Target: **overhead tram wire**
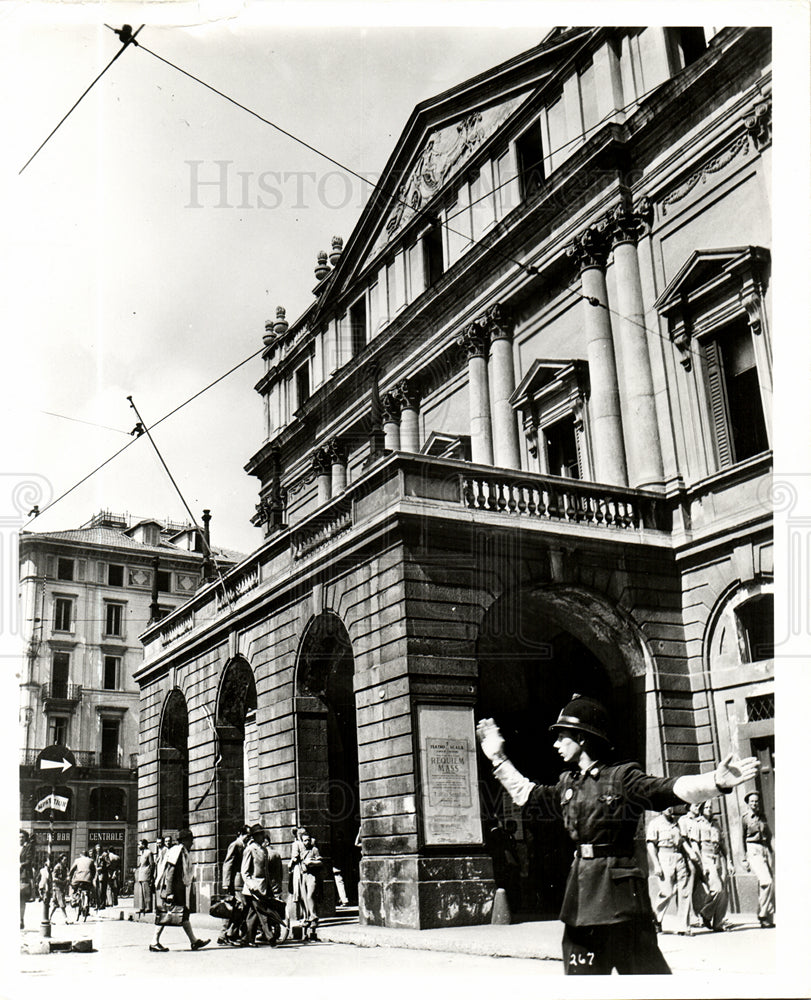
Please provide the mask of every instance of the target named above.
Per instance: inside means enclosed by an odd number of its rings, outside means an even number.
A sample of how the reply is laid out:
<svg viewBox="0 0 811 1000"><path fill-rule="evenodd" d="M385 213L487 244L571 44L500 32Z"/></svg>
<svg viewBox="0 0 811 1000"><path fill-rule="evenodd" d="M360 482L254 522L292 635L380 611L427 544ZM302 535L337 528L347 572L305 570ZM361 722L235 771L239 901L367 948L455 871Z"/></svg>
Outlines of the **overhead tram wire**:
<svg viewBox="0 0 811 1000"><path fill-rule="evenodd" d="M229 610L233 608L232 602L228 593L222 573L205 532L199 526L178 484L168 466L153 437L145 423L131 395L127 398L138 419L140 425L144 427L144 431L177 493L189 517L205 547L207 556L213 563L223 590L223 594L229 606Z"/></svg>
<svg viewBox="0 0 811 1000"><path fill-rule="evenodd" d="M471 244L476 242L468 235L452 228L447 222L430 215L425 209L415 208L399 196L328 154L322 150L292 133L193 74L153 51L141 43L140 49L190 79L336 166L343 171L369 185L374 189L409 207L419 216L428 215L432 222L439 225L448 232L461 237ZM575 289L570 289L594 307L601 307L610 313L635 325L666 343L671 342L659 332L633 318L620 313L595 298ZM501 251L496 246L490 246L489 251L520 268L528 275L536 277L539 273L537 268ZM602 120L546 155L551 156L585 137L587 133L597 130L607 120L605 115ZM618 110L622 112L639 103L661 88L662 84L658 84ZM684 353L690 353L700 361L701 356L688 347ZM497 190L511 182L513 177L492 189ZM534 166L541 166L544 161L541 157ZM489 192L471 204L490 196Z"/></svg>
<svg viewBox="0 0 811 1000"><path fill-rule="evenodd" d="M150 426L150 430L158 426L218 383L265 351L264 346L241 361L158 419L155 423ZM78 481L43 508L23 525L23 531L38 517L45 513L102 469L138 440L140 437L133 437L125 445Z"/></svg>
<svg viewBox="0 0 811 1000"><path fill-rule="evenodd" d="M139 45L134 39L143 28L143 23L133 35L128 25L119 30L112 29L124 43L121 48L87 88L26 162L18 172L18 176L22 173L42 149L95 85L105 74L122 54L129 45Z"/></svg>

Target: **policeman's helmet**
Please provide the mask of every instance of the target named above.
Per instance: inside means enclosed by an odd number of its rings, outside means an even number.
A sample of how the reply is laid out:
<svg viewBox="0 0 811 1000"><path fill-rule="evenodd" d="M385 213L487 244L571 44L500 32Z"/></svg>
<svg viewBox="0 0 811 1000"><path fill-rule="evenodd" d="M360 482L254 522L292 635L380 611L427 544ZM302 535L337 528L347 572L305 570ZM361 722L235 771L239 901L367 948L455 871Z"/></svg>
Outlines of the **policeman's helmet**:
<svg viewBox="0 0 811 1000"><path fill-rule="evenodd" d="M550 728L550 732L555 732L559 730L575 730L604 741L610 746L611 740L608 734L609 722L608 713L604 706L595 699L575 693L569 703L562 709L556 722Z"/></svg>

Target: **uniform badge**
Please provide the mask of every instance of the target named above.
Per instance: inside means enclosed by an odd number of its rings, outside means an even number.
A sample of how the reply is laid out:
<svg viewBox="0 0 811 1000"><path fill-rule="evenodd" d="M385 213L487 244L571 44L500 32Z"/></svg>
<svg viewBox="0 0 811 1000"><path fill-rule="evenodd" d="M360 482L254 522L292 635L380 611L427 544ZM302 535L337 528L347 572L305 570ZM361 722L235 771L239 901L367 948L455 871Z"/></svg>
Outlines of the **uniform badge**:
<svg viewBox="0 0 811 1000"><path fill-rule="evenodd" d="M568 802L573 796L574 793L572 788L568 788L565 793L564 796L564 801Z"/></svg>

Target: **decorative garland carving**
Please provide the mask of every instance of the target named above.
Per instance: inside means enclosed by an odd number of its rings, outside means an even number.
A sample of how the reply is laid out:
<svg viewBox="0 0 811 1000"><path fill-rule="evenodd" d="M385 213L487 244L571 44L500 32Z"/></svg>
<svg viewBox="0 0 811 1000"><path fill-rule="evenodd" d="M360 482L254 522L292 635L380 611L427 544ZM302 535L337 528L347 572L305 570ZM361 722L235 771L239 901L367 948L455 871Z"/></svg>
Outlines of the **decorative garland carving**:
<svg viewBox="0 0 811 1000"><path fill-rule="evenodd" d="M682 200L700 183L705 183L709 175L719 172L742 153L745 157L750 151L749 135L745 134L739 137L723 150L693 173L681 184L661 200L661 208L663 216L667 214L667 206Z"/></svg>

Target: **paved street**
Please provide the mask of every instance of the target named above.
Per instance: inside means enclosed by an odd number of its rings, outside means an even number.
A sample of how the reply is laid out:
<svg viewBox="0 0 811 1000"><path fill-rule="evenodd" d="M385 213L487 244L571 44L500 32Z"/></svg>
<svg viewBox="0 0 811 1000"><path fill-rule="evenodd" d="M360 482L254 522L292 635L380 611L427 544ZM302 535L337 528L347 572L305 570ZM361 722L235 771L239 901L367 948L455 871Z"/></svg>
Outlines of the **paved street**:
<svg viewBox="0 0 811 1000"><path fill-rule="evenodd" d="M221 922L199 914L192 918L198 936L211 938L212 944L206 950L192 954L181 928L166 928L162 940L171 950L164 955L147 952L153 929L152 921L132 919L131 900L123 900L120 906L91 917L86 924L65 926L58 915L52 929L52 942L92 938L94 953L23 954L19 959L23 985L66 975L72 978L87 975L145 977L295 977L504 976L562 975L559 952L561 925L556 921L418 931L363 927L348 919L328 921L318 930L322 941L304 944L295 940L276 948L228 949L215 946ZM660 944L675 974L728 974L750 979L774 973L776 930L762 931L750 916L732 915L733 928L725 935L699 931L691 939L669 934L661 935ZM23 942L33 945L39 940L40 906L32 903L27 907L25 932L20 935Z"/></svg>

